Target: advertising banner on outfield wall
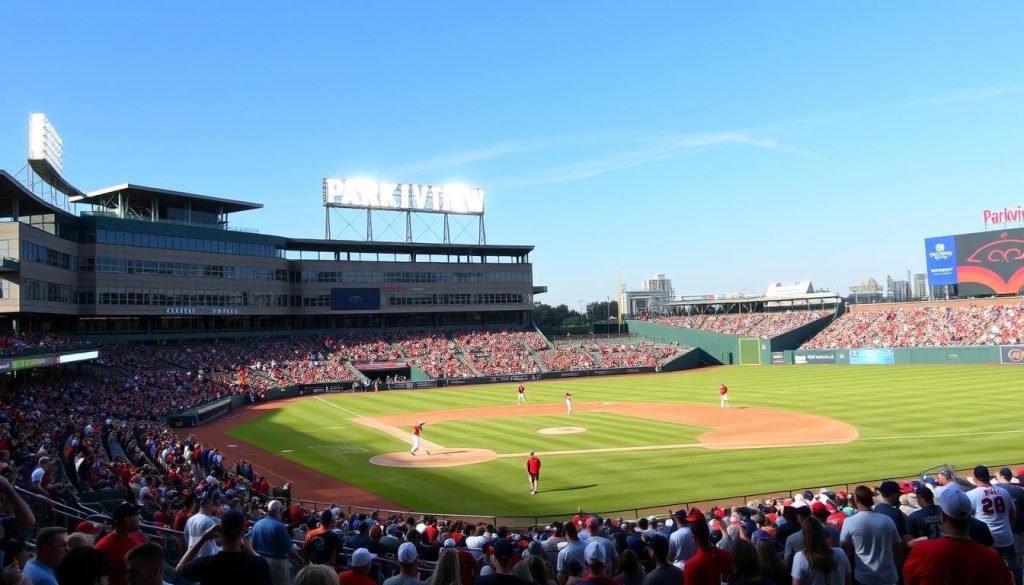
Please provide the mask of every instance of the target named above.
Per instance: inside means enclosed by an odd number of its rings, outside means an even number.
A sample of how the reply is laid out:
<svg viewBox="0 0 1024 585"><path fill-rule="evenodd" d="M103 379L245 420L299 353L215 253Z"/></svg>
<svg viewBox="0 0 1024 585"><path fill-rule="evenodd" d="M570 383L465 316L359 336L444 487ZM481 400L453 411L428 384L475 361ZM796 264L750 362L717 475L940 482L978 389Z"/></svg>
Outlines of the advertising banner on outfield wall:
<svg viewBox="0 0 1024 585"><path fill-rule="evenodd" d="M540 380L541 378L541 374L538 373L534 374L518 374L494 376L489 377L488 380L493 383L518 382Z"/></svg>
<svg viewBox="0 0 1024 585"><path fill-rule="evenodd" d="M794 355L794 361L797 364L833 364L837 363L836 354L835 352L822 352L818 353L809 353L801 355Z"/></svg>
<svg viewBox="0 0 1024 585"><path fill-rule="evenodd" d="M786 364L785 356L785 352L771 352L771 364Z"/></svg>
<svg viewBox="0 0 1024 585"><path fill-rule="evenodd" d="M885 349L867 348L865 349L851 349L849 359L850 365L890 365L895 363L894 352L892 349Z"/></svg>
<svg viewBox="0 0 1024 585"><path fill-rule="evenodd" d="M1013 365L1024 365L1024 345L1016 345L1014 346L1000 346L1000 360L1002 364Z"/></svg>

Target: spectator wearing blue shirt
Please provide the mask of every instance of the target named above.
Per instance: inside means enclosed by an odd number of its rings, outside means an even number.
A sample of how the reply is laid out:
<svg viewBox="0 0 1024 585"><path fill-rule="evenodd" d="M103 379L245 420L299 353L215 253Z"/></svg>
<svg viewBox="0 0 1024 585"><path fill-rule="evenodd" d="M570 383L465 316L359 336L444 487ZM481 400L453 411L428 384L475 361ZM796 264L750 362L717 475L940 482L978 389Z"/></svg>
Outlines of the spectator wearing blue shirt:
<svg viewBox="0 0 1024 585"><path fill-rule="evenodd" d="M67 537L66 531L62 528L49 527L41 530L37 536L36 541L37 552L35 557L27 562L21 575L34 585L58 585L55 575L55 569L68 552Z"/></svg>
<svg viewBox="0 0 1024 585"><path fill-rule="evenodd" d="M267 560L270 567L271 579L274 585L288 585L290 581L288 560L290 556L302 565L306 561L299 555L290 537L288 527L282 520L284 505L280 500L272 500L267 505L268 515L254 524L251 531L252 547L259 556Z"/></svg>

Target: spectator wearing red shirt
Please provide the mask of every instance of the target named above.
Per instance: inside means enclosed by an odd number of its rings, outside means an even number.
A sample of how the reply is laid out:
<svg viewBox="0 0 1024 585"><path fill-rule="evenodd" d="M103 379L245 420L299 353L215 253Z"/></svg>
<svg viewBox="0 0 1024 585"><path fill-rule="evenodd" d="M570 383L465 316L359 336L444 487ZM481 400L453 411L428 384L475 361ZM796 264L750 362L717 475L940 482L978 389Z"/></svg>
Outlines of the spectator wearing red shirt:
<svg viewBox="0 0 1024 585"><path fill-rule="evenodd" d="M732 573L732 558L730 552L723 549L718 549L711 541L709 528L706 520L702 517L691 523L690 528L694 542L698 549L696 554L687 561L684 566L684 582L688 585L720 585L728 580Z"/></svg>
<svg viewBox="0 0 1024 585"><path fill-rule="evenodd" d="M128 552L137 546L146 542L145 538L139 530L139 506L125 502L118 506L112 517L114 531L106 535L96 543L95 548L105 554L111 565L117 567L116 571L108 576L108 585L126 585L128 576L125 558Z"/></svg>
<svg viewBox="0 0 1024 585"><path fill-rule="evenodd" d="M1000 556L995 550L972 541L969 537L969 527L972 511L972 504L966 495L958 489L943 490L939 498L939 505L944 537L916 542L903 567L905 585L1011 585L1013 581L1012 575Z"/></svg>
<svg viewBox="0 0 1024 585"><path fill-rule="evenodd" d="M349 564L350 569L339 574L339 579L340 585L377 585L376 581L368 577L372 561L377 555L371 553L365 548L358 548L351 555Z"/></svg>

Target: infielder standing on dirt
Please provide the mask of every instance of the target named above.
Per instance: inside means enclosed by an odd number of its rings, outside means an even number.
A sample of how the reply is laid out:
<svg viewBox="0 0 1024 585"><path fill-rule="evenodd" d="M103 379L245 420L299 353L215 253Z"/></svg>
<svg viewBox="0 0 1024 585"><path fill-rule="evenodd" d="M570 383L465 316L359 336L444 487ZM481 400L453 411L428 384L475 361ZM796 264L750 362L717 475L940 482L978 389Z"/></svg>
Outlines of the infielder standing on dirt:
<svg viewBox="0 0 1024 585"><path fill-rule="evenodd" d="M729 407L728 398L728 387L723 383L720 387L720 406L724 409Z"/></svg>
<svg viewBox="0 0 1024 585"><path fill-rule="evenodd" d="M420 445L420 437L422 430L426 423L424 421L420 421L413 427L412 436L412 446L410 454L414 456L419 449Z"/></svg>
<svg viewBox="0 0 1024 585"><path fill-rule="evenodd" d="M565 402L567 410L567 414L571 416L572 410L572 397L571 393L567 391L565 394Z"/></svg>
<svg viewBox="0 0 1024 585"><path fill-rule="evenodd" d="M525 389L523 384L520 384L518 388L517 399L517 405L522 403L526 403Z"/></svg>

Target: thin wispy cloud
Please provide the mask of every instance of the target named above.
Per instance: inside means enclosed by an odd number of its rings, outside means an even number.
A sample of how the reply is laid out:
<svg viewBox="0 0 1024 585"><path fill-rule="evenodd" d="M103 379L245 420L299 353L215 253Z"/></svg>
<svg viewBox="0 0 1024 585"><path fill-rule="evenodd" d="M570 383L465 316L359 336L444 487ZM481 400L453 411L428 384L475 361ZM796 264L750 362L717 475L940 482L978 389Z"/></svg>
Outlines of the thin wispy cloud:
<svg viewBox="0 0 1024 585"><path fill-rule="evenodd" d="M693 150L714 145L733 144L745 145L768 150L776 150L803 156L814 156L804 151L788 147L772 139L759 138L740 132L719 132L721 133L686 135L677 136L658 145L647 148L574 163L521 176L505 182L500 182L497 186L506 188L521 187L560 183L590 178L611 172L637 167L652 163L671 159Z"/></svg>
<svg viewBox="0 0 1024 585"><path fill-rule="evenodd" d="M433 172L450 169L488 160L555 149L578 149L609 145L628 150L575 162L552 168L542 169L509 179L490 182L491 188L507 188L566 182L588 178L623 169L633 168L679 156L685 152L708 146L726 144L738 144L810 158L821 158L809 151L784 145L773 139L757 137L745 131L727 131L714 133L692 134L676 134L665 132L622 132L576 135L557 135L497 143L476 148L445 154L402 166L395 174L403 176L418 172Z"/></svg>
<svg viewBox="0 0 1024 585"><path fill-rule="evenodd" d="M620 152L535 171L503 181L499 179L490 183L492 188L510 188L575 181L670 159L699 148L727 144L743 145L811 159L820 159L822 155L770 139L756 136L768 132L776 133L802 126L832 123L853 118L868 117L928 105L947 105L991 100L1024 93L1024 86L967 88L914 101L822 115L753 127L745 130L698 134L674 134L666 132L618 132L548 136L501 142L444 154L407 164L396 169L396 176L444 171L486 161L549 150L573 150L608 145L629 149Z"/></svg>
<svg viewBox="0 0 1024 585"><path fill-rule="evenodd" d="M447 153L401 166L396 171L400 176L412 173L431 172L461 167L465 165L508 156L558 148L573 147L598 146L604 144L647 142L665 138L666 132L609 132L605 133L566 135L555 135L495 143L477 148Z"/></svg>
<svg viewBox="0 0 1024 585"><path fill-rule="evenodd" d="M1024 92L1024 86L1012 86L1008 87L990 87L968 88L936 96L922 100L917 103L937 105L984 101L990 100L1017 94Z"/></svg>

